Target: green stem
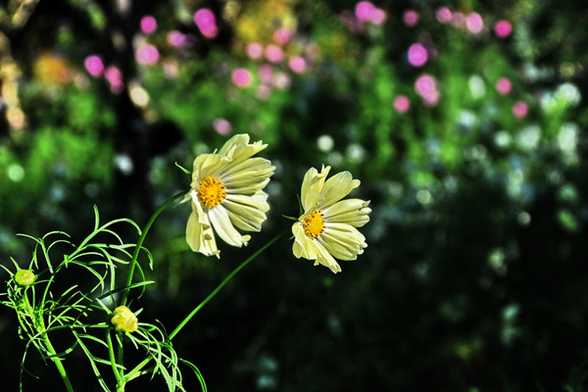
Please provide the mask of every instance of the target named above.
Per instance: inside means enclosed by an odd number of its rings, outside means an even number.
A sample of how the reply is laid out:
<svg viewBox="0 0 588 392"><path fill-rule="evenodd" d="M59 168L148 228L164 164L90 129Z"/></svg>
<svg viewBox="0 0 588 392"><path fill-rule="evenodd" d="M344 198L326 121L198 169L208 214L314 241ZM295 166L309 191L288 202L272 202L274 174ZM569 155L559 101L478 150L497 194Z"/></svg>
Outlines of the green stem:
<svg viewBox="0 0 588 392"><path fill-rule="evenodd" d="M74 392L74 390L66 371L61 361L61 358L58 357L56 352L47 334L44 334L44 339L46 347L52 361L55 365L59 373L67 391L70 392Z"/></svg>
<svg viewBox="0 0 588 392"><path fill-rule="evenodd" d="M172 340L198 312L220 292L238 273L280 238L285 234L281 233L269 241L237 266L213 291L187 315L170 334L168 337L169 340ZM151 361L151 358L146 358L128 373L124 377L126 381L132 380L140 375L141 369Z"/></svg>
<svg viewBox="0 0 588 392"><path fill-rule="evenodd" d="M172 340L184 327L200 310L218 294L235 276L253 260L267 249L283 235L283 233L273 238L241 263L199 304L190 312L170 334L168 338Z"/></svg>
<svg viewBox="0 0 588 392"><path fill-rule="evenodd" d="M129 272L128 272L126 288L123 293L120 305L126 305L131 290L127 288L132 284L136 266L138 262L138 258L145 240L150 229L162 212L174 204L177 199L185 194L185 192L181 192L169 198L153 213L143 229L135 248L130 264Z"/></svg>

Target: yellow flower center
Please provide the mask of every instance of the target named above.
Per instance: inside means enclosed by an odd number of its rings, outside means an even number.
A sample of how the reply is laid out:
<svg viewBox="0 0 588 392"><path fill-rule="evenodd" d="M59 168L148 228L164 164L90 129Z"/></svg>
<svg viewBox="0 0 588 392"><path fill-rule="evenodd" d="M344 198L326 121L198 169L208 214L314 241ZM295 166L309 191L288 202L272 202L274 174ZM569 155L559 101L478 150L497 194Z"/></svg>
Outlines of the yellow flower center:
<svg viewBox="0 0 588 392"><path fill-rule="evenodd" d="M214 207L221 203L226 197L226 192L224 184L216 177L212 176L207 176L200 180L198 186L197 194L200 201L205 207L209 209Z"/></svg>
<svg viewBox="0 0 588 392"><path fill-rule="evenodd" d="M319 236L323 232L325 224L323 216L321 212L317 211L313 211L305 216L302 223L306 235L315 238Z"/></svg>

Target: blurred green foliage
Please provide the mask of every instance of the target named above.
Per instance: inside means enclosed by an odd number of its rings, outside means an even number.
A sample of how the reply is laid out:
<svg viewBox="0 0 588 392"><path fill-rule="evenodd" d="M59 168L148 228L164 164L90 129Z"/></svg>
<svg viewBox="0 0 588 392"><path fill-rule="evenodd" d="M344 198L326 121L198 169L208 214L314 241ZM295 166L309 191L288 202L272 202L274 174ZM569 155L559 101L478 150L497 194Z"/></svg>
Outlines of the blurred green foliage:
<svg viewBox="0 0 588 392"><path fill-rule="evenodd" d="M157 263L152 278L160 283L144 301L145 315L171 325L250 252L286 224L280 216L297 214L296 194L305 169L325 163L362 178L362 197L373 200L373 221L366 227L369 249L357 263L342 264L343 273L337 276L292 258L287 240L254 264L193 325L193 333L179 338L176 349L199 364L212 390L338 391L375 389L390 390L584 390L586 383L587 247L586 111L587 9L581 1L447 2L454 12L480 12L487 26L480 36L436 20L435 13L441 2L404 1L375 4L387 11L384 25L352 24L355 2L261 0L257 2L217 1L131 2L126 12L113 2L71 1L39 3L24 26L6 30L12 56L22 73L18 80L19 101L27 123L19 129L5 119L0 127L0 259L28 260L30 249L15 236L19 231L38 235L57 227L84 236L91 225L93 203L110 218L124 215L143 222L157 204L190 182L172 163L190 167L195 154L217 149L231 132L246 131L270 145L266 154L279 168L269 188L273 215L247 250L222 249L226 258L220 262L189 253L182 236L188 211L181 206L161 220L149 242ZM264 62L248 58L245 48L252 36L267 44L273 40L261 8L273 16L271 27L296 25L293 41L283 48L289 57L300 54L306 57L309 68L300 75L284 64L272 65L272 82L265 83L259 73ZM115 94L104 78L91 78L84 69L85 57L99 53L105 66L116 65L124 75L125 89ZM13 320L2 314L0 323L5 349L0 356L5 374L16 374L19 347ZM220 34L213 40L204 39L191 20L194 10L207 5L217 16ZM425 105L413 85L425 72L436 78L441 98L436 106ZM420 41L431 51L428 63L420 69L407 63L407 48ZM161 56L155 66L136 63L135 50L146 41L156 46ZM511 37L499 40L491 29L500 17L510 19L514 29ZM231 71L241 67L250 71L253 82L245 89L231 83ZM177 49L167 43L167 33L173 29L190 36L189 45ZM151 13L160 24L153 35L140 34L140 18ZM59 384L50 369L38 380L30 378L30 390ZM416 27L404 26L401 15L409 8L420 12ZM398 95L406 95L412 105L406 113L397 112L392 104ZM502 96L494 87L501 76L512 80L512 92ZM518 119L511 109L518 100L528 103L528 116ZM232 131L214 131L219 118L229 121ZM133 98L132 91L149 96L147 105ZM95 390L80 377L80 389ZM161 390L154 384L143 390Z"/></svg>

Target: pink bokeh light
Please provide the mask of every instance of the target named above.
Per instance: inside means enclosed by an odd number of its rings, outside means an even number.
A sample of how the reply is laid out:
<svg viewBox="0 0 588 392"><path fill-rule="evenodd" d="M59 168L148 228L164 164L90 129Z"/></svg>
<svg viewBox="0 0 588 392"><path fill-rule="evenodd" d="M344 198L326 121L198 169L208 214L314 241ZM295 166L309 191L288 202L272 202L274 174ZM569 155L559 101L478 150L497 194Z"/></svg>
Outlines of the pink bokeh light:
<svg viewBox="0 0 588 392"><path fill-rule="evenodd" d="M281 63L284 59L284 53L281 47L278 46L274 44L270 44L266 46L265 51L265 58L272 63Z"/></svg>
<svg viewBox="0 0 588 392"><path fill-rule="evenodd" d="M231 76L232 83L236 86L240 88L245 88L251 85L252 81L252 76L249 70L245 68L237 68L232 71Z"/></svg>
<svg viewBox="0 0 588 392"><path fill-rule="evenodd" d="M410 102L409 98L405 95L400 95L396 97L395 98L393 104L394 109L399 113L406 113L410 108Z"/></svg>
<svg viewBox="0 0 588 392"><path fill-rule="evenodd" d="M153 34L157 29L158 26L157 21L154 16L148 15L146 15L141 18L140 23L140 27L142 32L147 35Z"/></svg>
<svg viewBox="0 0 588 392"><path fill-rule="evenodd" d="M176 48L180 48L185 47L188 43L188 39L187 35L179 31L175 30L171 31L167 34L167 41L169 45Z"/></svg>
<svg viewBox="0 0 588 392"><path fill-rule="evenodd" d="M303 74L306 70L307 66L306 61L303 57L299 56L295 56L291 58L290 58L288 63L289 67L294 73L299 74Z"/></svg>
<svg viewBox="0 0 588 392"><path fill-rule="evenodd" d="M135 54L136 60L139 64L148 66L156 64L159 60L160 56L158 49L154 46L146 43L142 45L137 49Z"/></svg>
<svg viewBox="0 0 588 392"><path fill-rule="evenodd" d="M515 117L519 119L522 119L526 117L528 113L528 105L526 102L522 101L516 101L512 108L512 112Z"/></svg>
<svg viewBox="0 0 588 392"><path fill-rule="evenodd" d="M405 25L409 27L413 27L417 25L419 21L420 17L419 13L415 10L409 9L410 10L406 10L403 14L403 21Z"/></svg>
<svg viewBox="0 0 588 392"><path fill-rule="evenodd" d="M102 76L105 67L101 57L95 54L93 54L86 57L84 61L84 66L86 70L91 76L96 78Z"/></svg>
<svg viewBox="0 0 588 392"><path fill-rule="evenodd" d="M264 64L259 67L258 72L259 77L262 83L267 84L271 84L273 80L273 69L271 65L267 64Z"/></svg>
<svg viewBox="0 0 588 392"><path fill-rule="evenodd" d="M510 21L503 19L496 22L494 28L495 33L497 37L502 38L506 38L511 35L512 31L512 25Z"/></svg>
<svg viewBox="0 0 588 392"><path fill-rule="evenodd" d="M421 67L426 64L429 58L429 55L427 50L423 44L417 42L410 45L407 54L408 61L412 66L417 67Z"/></svg>
<svg viewBox="0 0 588 392"><path fill-rule="evenodd" d="M465 24L467 29L470 33L475 35L479 34L483 31L484 27L484 22L480 14L476 12L471 12L466 16L465 20Z"/></svg>
<svg viewBox="0 0 588 392"><path fill-rule="evenodd" d="M495 86L498 93L502 95L507 95L511 92L512 88L512 84L510 80L506 77L502 77L496 82L496 86Z"/></svg>
<svg viewBox="0 0 588 392"><path fill-rule="evenodd" d="M106 68L104 74L105 78L109 84L110 88L112 92L117 94L123 91L124 85L123 75L120 69L117 66L111 65Z"/></svg>
<svg viewBox="0 0 588 392"><path fill-rule="evenodd" d="M415 90L419 96L423 99L424 103L428 106L435 106L439 101L440 97L440 93L437 86L437 81L432 75L428 74L423 74L419 76L415 82Z"/></svg>
<svg viewBox="0 0 588 392"><path fill-rule="evenodd" d="M227 135L231 133L233 128L232 125L227 119L223 118L216 118L213 122L213 127L216 132L221 135Z"/></svg>
<svg viewBox="0 0 588 392"><path fill-rule="evenodd" d="M448 23L452 21L453 15L452 11L447 7L446 6L442 6L437 9L435 14L436 16L437 21L444 24Z"/></svg>
<svg viewBox="0 0 588 392"><path fill-rule="evenodd" d="M290 41L294 34L290 29L284 27L277 30L273 33L273 39L277 44L281 45L285 45Z"/></svg>
<svg viewBox="0 0 588 392"><path fill-rule="evenodd" d="M215 15L210 9L206 8L201 8L195 12L193 18L196 25L204 37L210 39L215 38L218 34L218 28Z"/></svg>
<svg viewBox="0 0 588 392"><path fill-rule="evenodd" d="M263 47L260 43L256 42L252 42L246 45L246 53L249 58L255 60L261 59L263 56L264 51Z"/></svg>
<svg viewBox="0 0 588 392"><path fill-rule="evenodd" d="M354 12L355 16L359 22L371 22L373 14L376 8L372 2L366 1L359 1L355 6Z"/></svg>

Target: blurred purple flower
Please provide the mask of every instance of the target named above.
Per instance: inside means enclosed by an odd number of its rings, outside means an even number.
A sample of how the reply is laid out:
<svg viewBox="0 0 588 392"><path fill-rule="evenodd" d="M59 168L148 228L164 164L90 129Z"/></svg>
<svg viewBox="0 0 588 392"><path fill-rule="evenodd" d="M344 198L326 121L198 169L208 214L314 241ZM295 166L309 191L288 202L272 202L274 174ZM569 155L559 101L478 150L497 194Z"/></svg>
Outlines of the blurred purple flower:
<svg viewBox="0 0 588 392"><path fill-rule="evenodd" d="M394 109L399 113L406 113L410 108L410 101L408 97L404 95L400 95L396 97L395 98L393 104Z"/></svg>
<svg viewBox="0 0 588 392"><path fill-rule="evenodd" d="M156 19L152 16L150 15L146 15L141 18L140 22L140 26L141 30L144 34L149 35L153 33L157 30L158 25Z"/></svg>
<svg viewBox="0 0 588 392"><path fill-rule="evenodd" d="M156 64L159 60L160 56L158 49L154 46L146 43L140 46L136 51L135 57L137 62L142 65L152 65Z"/></svg>
<svg viewBox="0 0 588 392"><path fill-rule="evenodd" d="M412 66L417 67L421 67L427 63L429 56L427 50L423 44L417 42L412 44L409 48L407 53L408 61Z"/></svg>
<svg viewBox="0 0 588 392"><path fill-rule="evenodd" d="M249 70L245 68L237 68L232 71L231 76L232 83L236 86L240 88L245 88L249 86L252 82L252 76Z"/></svg>
<svg viewBox="0 0 588 392"><path fill-rule="evenodd" d="M105 67L101 57L95 54L93 54L86 57L84 61L84 66L86 70L91 76L96 78L102 76Z"/></svg>
<svg viewBox="0 0 588 392"><path fill-rule="evenodd" d="M406 10L403 14L403 21L405 25L409 27L413 27L417 25L419 21L420 17L419 13L412 9L408 9L410 10Z"/></svg>
<svg viewBox="0 0 588 392"><path fill-rule="evenodd" d="M171 31L167 34L167 41L170 46L177 48L181 48L187 45L188 41L188 39L187 35L179 31L175 30Z"/></svg>
<svg viewBox="0 0 588 392"><path fill-rule="evenodd" d="M466 20L465 21L467 30L471 33L476 35L481 33L483 31L484 27L484 22L480 14L476 12L471 12L466 16Z"/></svg>
<svg viewBox="0 0 588 392"><path fill-rule="evenodd" d="M439 22L444 24L447 23L451 22L453 17L452 11L447 7L445 6L441 6L443 7L439 7L436 11L436 18Z"/></svg>
<svg viewBox="0 0 588 392"><path fill-rule="evenodd" d="M528 105L526 102L522 101L516 101L512 108L512 112L515 117L519 119L522 119L526 117L528 113Z"/></svg>
<svg viewBox="0 0 588 392"><path fill-rule="evenodd" d="M499 38L506 38L511 35L512 31L512 25L510 21L503 19L496 22L494 27L495 33Z"/></svg>
<svg viewBox="0 0 588 392"><path fill-rule="evenodd" d="M284 59L284 54L282 48L274 44L270 44L266 46L265 51L265 56L267 60L273 63L279 63L283 61Z"/></svg>
<svg viewBox="0 0 588 392"><path fill-rule="evenodd" d="M299 56L295 56L291 58L290 58L288 63L289 67L294 73L299 74L303 74L306 70L307 66L306 61L303 57Z"/></svg>
<svg viewBox="0 0 588 392"><path fill-rule="evenodd" d="M213 127L218 134L223 135L227 135L232 132L232 125L227 119L223 118L218 118L213 121Z"/></svg>
<svg viewBox="0 0 588 392"><path fill-rule="evenodd" d="M256 42L251 42L253 43L249 43L246 47L246 52L248 57L255 60L262 58L263 54L263 47L260 43Z"/></svg>
<svg viewBox="0 0 588 392"><path fill-rule="evenodd" d="M440 98L440 94L437 86L437 82L435 78L428 74L423 74L419 76L415 82L415 90L419 96L423 99L424 103L428 106L435 106L438 102Z"/></svg>
<svg viewBox="0 0 588 392"><path fill-rule="evenodd" d="M506 95L510 93L512 88L512 86L511 82L508 78L502 77L496 82L496 86L495 86L498 93L502 95Z"/></svg>
<svg viewBox="0 0 588 392"><path fill-rule="evenodd" d="M370 22L376 25L381 25L385 22L386 18L386 13L383 9L377 8L376 8L372 11Z"/></svg>
<svg viewBox="0 0 588 392"><path fill-rule="evenodd" d="M210 9L206 8L201 8L194 13L194 22L200 31L202 35L206 38L211 39L216 37L218 33L218 29L215 15Z"/></svg>

